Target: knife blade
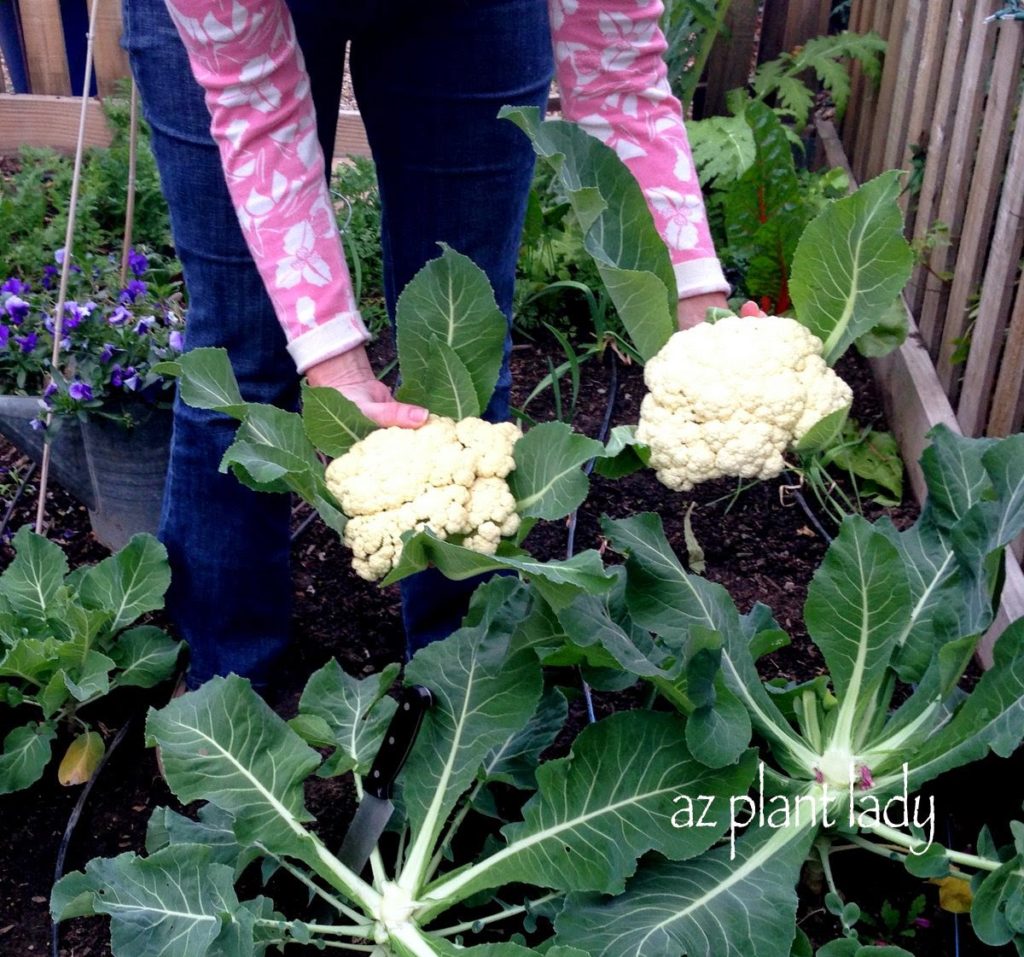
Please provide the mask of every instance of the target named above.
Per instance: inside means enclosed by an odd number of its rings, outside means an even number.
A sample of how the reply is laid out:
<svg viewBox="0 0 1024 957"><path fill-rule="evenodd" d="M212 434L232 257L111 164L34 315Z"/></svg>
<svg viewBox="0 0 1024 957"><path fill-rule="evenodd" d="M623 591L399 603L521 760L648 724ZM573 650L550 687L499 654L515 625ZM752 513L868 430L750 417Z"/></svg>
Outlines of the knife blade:
<svg viewBox="0 0 1024 957"><path fill-rule="evenodd" d="M357 874L361 872L393 812L394 806L391 800L391 789L412 748L426 712L433 700L430 691L423 686L413 685L404 689L399 699L397 709L390 722L369 773L364 780L363 798L344 838L338 857L351 870Z"/></svg>

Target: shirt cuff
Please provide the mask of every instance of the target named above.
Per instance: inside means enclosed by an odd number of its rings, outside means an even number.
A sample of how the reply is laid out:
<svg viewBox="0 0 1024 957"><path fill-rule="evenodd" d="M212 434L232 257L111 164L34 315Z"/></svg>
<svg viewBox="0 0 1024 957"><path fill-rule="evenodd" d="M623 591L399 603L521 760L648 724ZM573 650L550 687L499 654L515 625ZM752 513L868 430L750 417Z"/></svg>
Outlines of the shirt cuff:
<svg viewBox="0 0 1024 957"><path fill-rule="evenodd" d="M342 313L298 336L287 344L287 348L300 374L320 362L350 350L368 341L371 337L362 320L358 311Z"/></svg>
<svg viewBox="0 0 1024 957"><path fill-rule="evenodd" d="M731 292L731 286L726 280L719 259L712 257L706 257L673 264L676 281L678 297L682 299L692 296L720 292L728 296Z"/></svg>

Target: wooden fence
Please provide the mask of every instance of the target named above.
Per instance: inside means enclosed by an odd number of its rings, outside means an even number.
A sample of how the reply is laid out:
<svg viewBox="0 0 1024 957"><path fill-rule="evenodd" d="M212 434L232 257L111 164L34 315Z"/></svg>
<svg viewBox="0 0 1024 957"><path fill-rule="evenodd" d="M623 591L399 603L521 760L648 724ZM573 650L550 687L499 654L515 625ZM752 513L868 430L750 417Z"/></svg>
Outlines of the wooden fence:
<svg viewBox="0 0 1024 957"><path fill-rule="evenodd" d="M964 434L1001 436L1021 430L1024 419L1024 286L1021 282L1021 260L1024 253L1024 122L1017 121L1021 106L1024 21L985 22L986 17L1005 6L1001 0L853 0L853 29L874 29L890 42L881 83L876 89L855 71L853 94L843 130L843 141L855 173L861 181L895 166L914 171L915 192L903 194L910 237L923 244L941 223L949 232L949 243L936 245L916 270L905 297Z"/></svg>

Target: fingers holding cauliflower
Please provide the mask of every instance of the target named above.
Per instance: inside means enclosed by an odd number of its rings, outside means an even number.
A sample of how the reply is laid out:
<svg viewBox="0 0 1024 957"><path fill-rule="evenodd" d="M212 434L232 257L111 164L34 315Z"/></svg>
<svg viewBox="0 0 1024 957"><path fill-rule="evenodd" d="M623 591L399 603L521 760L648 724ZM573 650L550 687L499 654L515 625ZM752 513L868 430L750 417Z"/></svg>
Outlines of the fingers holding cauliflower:
<svg viewBox="0 0 1024 957"><path fill-rule="evenodd" d="M505 479L514 468L513 448L521 433L513 423L492 424L474 417L458 421L433 415L421 429L386 428L372 432L326 468L326 486L349 518L343 540L353 553L353 567L360 577L373 581L383 578L397 565L401 555L403 532L429 529L440 538L461 537L463 546L487 554L494 554L502 537L514 535L520 525L515 499Z"/></svg>
<svg viewBox="0 0 1024 957"><path fill-rule="evenodd" d="M727 476L764 479L778 475L784 468L784 453L825 416L850 406L853 392L824 361L822 341L794 319L782 317L753 318L730 316L711 324L703 324L675 334L645 368L646 395L642 403L636 440L650 449L650 462L661 482L671 489L686 491L701 481Z"/></svg>

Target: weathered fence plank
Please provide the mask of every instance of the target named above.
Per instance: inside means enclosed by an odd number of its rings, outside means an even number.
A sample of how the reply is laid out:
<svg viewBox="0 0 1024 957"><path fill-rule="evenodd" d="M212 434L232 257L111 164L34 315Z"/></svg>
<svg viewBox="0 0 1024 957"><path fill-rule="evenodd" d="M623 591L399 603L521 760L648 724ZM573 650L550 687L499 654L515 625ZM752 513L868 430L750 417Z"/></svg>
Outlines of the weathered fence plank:
<svg viewBox="0 0 1024 957"><path fill-rule="evenodd" d="M126 53L119 45L122 31L121 4L118 0L105 0L98 9L94 53L94 59L98 94L102 97L114 93L120 81L130 76L130 69ZM94 4L99 0L89 0L90 13Z"/></svg>
<svg viewBox="0 0 1024 957"><path fill-rule="evenodd" d="M52 95L69 95L71 88L60 9L59 0L32 0L31 4L22 4L20 10L26 65L30 87L35 94Z"/></svg>

